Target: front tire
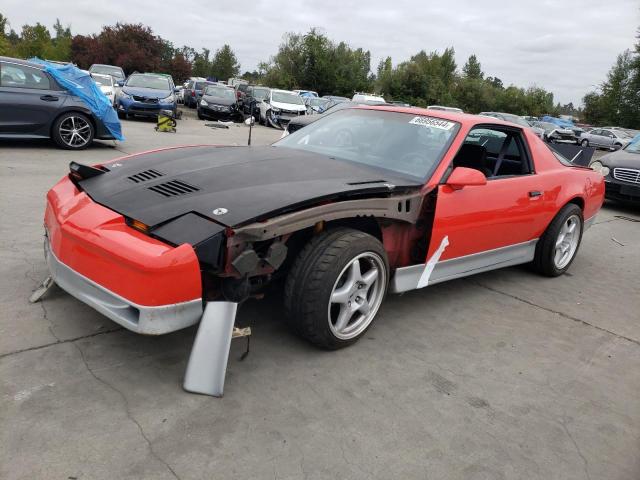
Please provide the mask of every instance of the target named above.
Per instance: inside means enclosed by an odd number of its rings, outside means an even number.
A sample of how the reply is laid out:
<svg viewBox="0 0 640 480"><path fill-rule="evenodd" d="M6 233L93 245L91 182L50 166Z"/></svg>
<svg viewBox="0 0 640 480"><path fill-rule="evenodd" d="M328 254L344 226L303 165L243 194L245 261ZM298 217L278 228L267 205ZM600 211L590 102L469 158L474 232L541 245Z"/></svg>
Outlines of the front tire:
<svg viewBox="0 0 640 480"><path fill-rule="evenodd" d="M575 258L581 242L584 222L581 208L575 204L569 203L563 207L552 221L543 235L537 243L533 266L536 271L546 276L556 277L566 272Z"/></svg>
<svg viewBox="0 0 640 480"><path fill-rule="evenodd" d="M585 139L580 142L580 145L585 148L589 146L589 143L587 139Z"/></svg>
<svg viewBox="0 0 640 480"><path fill-rule="evenodd" d="M69 112L60 116L54 123L52 130L52 137L56 144L61 148L71 150L81 150L86 148L92 143L95 133L93 125L88 116L78 112Z"/></svg>
<svg viewBox="0 0 640 480"><path fill-rule="evenodd" d="M286 280L284 301L287 323L296 333L319 347L332 350L345 347L354 343L365 334L375 317L386 293L389 276L389 268L385 250L380 242L372 236L363 232L346 228L341 228L321 233L310 240L295 260Z"/></svg>

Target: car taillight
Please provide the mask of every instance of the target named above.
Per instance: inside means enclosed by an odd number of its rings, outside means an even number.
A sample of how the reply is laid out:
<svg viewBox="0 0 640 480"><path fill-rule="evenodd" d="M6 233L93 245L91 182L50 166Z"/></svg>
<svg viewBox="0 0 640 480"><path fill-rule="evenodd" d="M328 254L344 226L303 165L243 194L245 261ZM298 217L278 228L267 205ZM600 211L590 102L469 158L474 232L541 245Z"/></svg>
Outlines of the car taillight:
<svg viewBox="0 0 640 480"><path fill-rule="evenodd" d="M240 99L241 97L241 92L239 91L237 91L236 94L237 99Z"/></svg>
<svg viewBox="0 0 640 480"><path fill-rule="evenodd" d="M192 97L195 97L196 95L195 91L192 91L191 94Z"/></svg>

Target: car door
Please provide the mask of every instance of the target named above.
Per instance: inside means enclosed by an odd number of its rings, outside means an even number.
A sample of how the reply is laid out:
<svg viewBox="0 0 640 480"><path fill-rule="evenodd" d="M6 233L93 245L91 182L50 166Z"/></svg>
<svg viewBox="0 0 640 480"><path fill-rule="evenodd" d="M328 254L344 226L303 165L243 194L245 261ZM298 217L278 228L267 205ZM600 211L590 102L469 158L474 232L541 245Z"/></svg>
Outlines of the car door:
<svg viewBox="0 0 640 480"><path fill-rule="evenodd" d="M16 134L49 136L49 125L64 102L66 93L58 87L54 80L40 69L16 63L1 60L0 65L0 134Z"/></svg>
<svg viewBox="0 0 640 480"><path fill-rule="evenodd" d="M602 146L610 148L613 147L614 142L616 139L615 135L610 131L608 130L602 130L602 137L601 135L602 142Z"/></svg>
<svg viewBox="0 0 640 480"><path fill-rule="evenodd" d="M596 129L589 132L589 143L593 146L603 146L602 131L601 129Z"/></svg>
<svg viewBox="0 0 640 480"><path fill-rule="evenodd" d="M527 135L520 129L498 126L494 131L504 135L502 143L496 138L491 138L492 146L482 135L475 139L473 129L464 144L476 144L473 148L462 147L453 161L453 167L462 166L474 168L474 154L462 161L461 155L463 151L482 152L485 148L488 158L501 162L497 170L489 161L483 171L490 170L498 175L489 174L486 185L455 189L443 183L438 188L435 215L427 257L436 264L429 284L491 269L526 262L532 260L538 235L549 218L544 212L547 205L553 203L553 191L546 192L535 170L526 139ZM483 163L478 153L478 166Z"/></svg>

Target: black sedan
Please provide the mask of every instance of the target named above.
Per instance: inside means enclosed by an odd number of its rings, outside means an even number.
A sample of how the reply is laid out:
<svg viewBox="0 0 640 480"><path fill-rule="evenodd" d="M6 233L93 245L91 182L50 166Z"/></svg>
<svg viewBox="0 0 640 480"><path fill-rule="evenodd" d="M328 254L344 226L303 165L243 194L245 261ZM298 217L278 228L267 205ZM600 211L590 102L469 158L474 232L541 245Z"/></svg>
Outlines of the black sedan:
<svg viewBox="0 0 640 480"><path fill-rule="evenodd" d="M87 105L60 86L44 69L40 64L7 57L0 57L0 138L52 138L59 147L76 150L83 149L90 145L94 138L103 139L113 139L101 120L95 117Z"/></svg>
<svg viewBox="0 0 640 480"><path fill-rule="evenodd" d="M228 87L223 85L210 85L205 88L202 96L197 105L197 114L199 119L209 119L229 121L241 121L243 117L237 103L236 95L234 89Z"/></svg>
<svg viewBox="0 0 640 480"><path fill-rule="evenodd" d="M621 149L606 155L591 163L591 168L602 173L605 179L606 198L640 205L640 136L636 136L628 145Z"/></svg>

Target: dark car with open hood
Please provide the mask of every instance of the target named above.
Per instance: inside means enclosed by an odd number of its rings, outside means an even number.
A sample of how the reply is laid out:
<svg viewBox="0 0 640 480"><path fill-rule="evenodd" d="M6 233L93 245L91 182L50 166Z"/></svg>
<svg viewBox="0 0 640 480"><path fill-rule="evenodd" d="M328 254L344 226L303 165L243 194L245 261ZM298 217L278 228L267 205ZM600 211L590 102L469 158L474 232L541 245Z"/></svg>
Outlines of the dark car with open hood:
<svg viewBox="0 0 640 480"><path fill-rule="evenodd" d="M606 193L606 198L620 201L640 205L640 134L629 143L625 147L614 152L610 153L591 163L590 167L603 175L605 181Z"/></svg>
<svg viewBox="0 0 640 480"><path fill-rule="evenodd" d="M237 305L277 290L265 288L282 286L286 321L293 331L321 348L336 349L352 344L362 337L377 316L387 292L399 293L497 268L528 263L545 276L560 276L569 268L578 251L582 235L595 218L604 198L604 180L598 172L561 161L528 127L479 116L394 106L368 107L348 108L329 114L267 147L189 146L133 155L91 166L72 163L70 173L47 193L45 250L52 277L60 287L127 328L144 334L163 334L200 322L205 304L224 302Z"/></svg>

